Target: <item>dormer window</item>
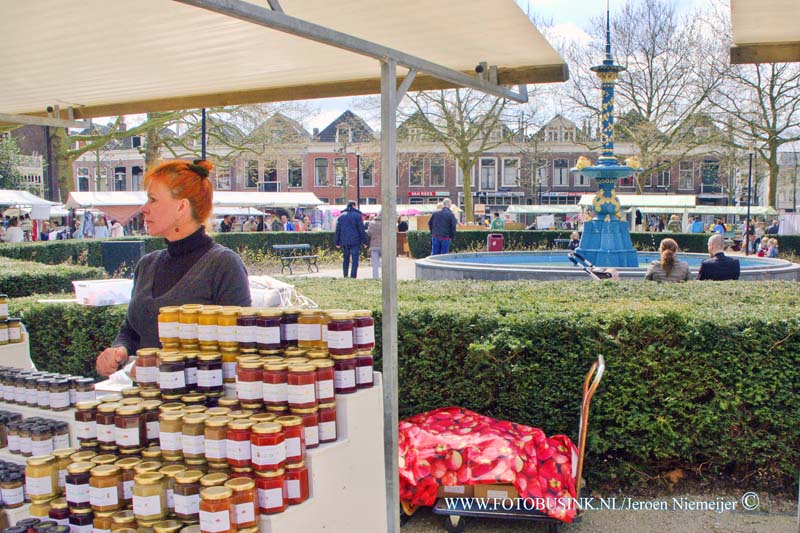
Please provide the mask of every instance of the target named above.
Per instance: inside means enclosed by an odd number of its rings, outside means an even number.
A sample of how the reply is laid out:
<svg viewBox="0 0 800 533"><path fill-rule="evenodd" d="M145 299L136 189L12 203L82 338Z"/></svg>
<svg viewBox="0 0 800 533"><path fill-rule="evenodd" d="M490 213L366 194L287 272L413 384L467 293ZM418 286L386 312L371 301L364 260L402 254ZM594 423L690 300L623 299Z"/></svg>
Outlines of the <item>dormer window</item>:
<svg viewBox="0 0 800 533"><path fill-rule="evenodd" d="M132 148L140 148L143 144L143 140L141 136L132 136L131 139L131 144Z"/></svg>
<svg viewBox="0 0 800 533"><path fill-rule="evenodd" d="M340 127L336 131L336 142L342 143L343 142L353 142L353 133L352 128Z"/></svg>

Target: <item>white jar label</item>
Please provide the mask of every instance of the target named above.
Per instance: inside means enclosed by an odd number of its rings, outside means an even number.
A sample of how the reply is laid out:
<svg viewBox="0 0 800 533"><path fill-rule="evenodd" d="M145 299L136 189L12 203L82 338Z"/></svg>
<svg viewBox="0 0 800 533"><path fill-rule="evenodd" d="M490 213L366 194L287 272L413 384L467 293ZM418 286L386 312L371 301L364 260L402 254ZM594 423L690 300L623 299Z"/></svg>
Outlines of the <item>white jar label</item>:
<svg viewBox="0 0 800 533"><path fill-rule="evenodd" d="M184 371L176 371L174 372L159 372L158 383L160 389L172 390L175 389L184 388L186 383L185 380L185 375Z"/></svg>
<svg viewBox="0 0 800 533"><path fill-rule="evenodd" d="M4 328L0 329L0 343L5 344L7 344L9 340L9 335L8 328Z"/></svg>
<svg viewBox="0 0 800 533"><path fill-rule="evenodd" d="M182 447L184 454L204 454L205 450L204 443L204 435L190 435L182 434Z"/></svg>
<svg viewBox="0 0 800 533"><path fill-rule="evenodd" d="M179 322L158 322L158 333L160 338L166 338L173 339L179 337Z"/></svg>
<svg viewBox="0 0 800 533"><path fill-rule="evenodd" d="M223 378L226 380L235 380L236 376L236 362L223 362L222 366L223 368Z"/></svg>
<svg viewBox="0 0 800 533"><path fill-rule="evenodd" d="M122 485L123 489L123 499L128 500L132 499L133 495L132 489L133 491L134 480L127 481L123 481Z"/></svg>
<svg viewBox="0 0 800 533"><path fill-rule="evenodd" d="M17 387L15 390L14 400L19 404L26 404L26 389L23 387Z"/></svg>
<svg viewBox="0 0 800 533"><path fill-rule="evenodd" d="M316 396L318 399L327 398L334 398L335 395L334 390L334 382L331 378L331 380L325 380L316 382Z"/></svg>
<svg viewBox="0 0 800 533"><path fill-rule="evenodd" d="M284 382L275 384L271 383L263 383L263 398L265 402L280 403L286 403L288 400L288 384Z"/></svg>
<svg viewBox="0 0 800 533"><path fill-rule="evenodd" d="M111 529L102 529L94 528L93 526L92 533L111 533ZM64 520L65 524L63 525L69 525L68 520ZM61 522L58 520L56 520L56 522Z"/></svg>
<svg viewBox="0 0 800 533"><path fill-rule="evenodd" d="M8 304L6 303L2 303L4 304L0 304L0 317L8 317Z"/></svg>
<svg viewBox="0 0 800 533"><path fill-rule="evenodd" d="M20 450L20 439L18 435L8 435L8 445L9 451L15 452Z"/></svg>
<svg viewBox="0 0 800 533"><path fill-rule="evenodd" d="M53 494L55 491L52 482L52 477L48 476L46 477L26 477L25 482L25 490L28 496L41 496Z"/></svg>
<svg viewBox="0 0 800 533"><path fill-rule="evenodd" d="M141 437L139 427L125 429L117 427L115 433L116 441L119 446L139 446Z"/></svg>
<svg viewBox="0 0 800 533"><path fill-rule="evenodd" d="M181 450L181 440L182 434L179 432L160 432L159 438L160 446L163 451L177 451Z"/></svg>
<svg viewBox="0 0 800 533"><path fill-rule="evenodd" d="M240 343L252 343L256 342L256 334L257 326L237 326L235 332L236 330L236 340Z"/></svg>
<svg viewBox="0 0 800 533"><path fill-rule="evenodd" d="M166 491L166 503L167 507L170 511L174 510L174 490L168 488Z"/></svg>
<svg viewBox="0 0 800 533"><path fill-rule="evenodd" d="M367 367L357 367L357 384L373 384L373 369L371 365Z"/></svg>
<svg viewBox="0 0 800 533"><path fill-rule="evenodd" d="M27 456L31 455L32 441L30 437L20 437L20 449L21 453Z"/></svg>
<svg viewBox="0 0 800 533"><path fill-rule="evenodd" d="M94 401L96 400L95 390L91 390L89 391L76 391L76 398L75 403Z"/></svg>
<svg viewBox="0 0 800 533"><path fill-rule="evenodd" d="M223 374L221 369L216 369L212 370L198 370L197 375L197 384L201 387L208 387L221 386L223 382Z"/></svg>
<svg viewBox="0 0 800 533"><path fill-rule="evenodd" d="M319 433L318 426L314 425L305 427L305 441L307 446L313 446L319 444Z"/></svg>
<svg viewBox="0 0 800 533"><path fill-rule="evenodd" d="M205 448L205 454L207 458L212 459L227 459L226 441L225 439L213 440L206 439L204 444Z"/></svg>
<svg viewBox="0 0 800 533"><path fill-rule="evenodd" d="M47 408L49 405L49 390L42 390L37 392L37 405L40 407Z"/></svg>
<svg viewBox="0 0 800 533"><path fill-rule="evenodd" d="M42 441L32 441L31 448L31 453L33 456L48 455L53 452L53 444L52 439L47 439Z"/></svg>
<svg viewBox="0 0 800 533"><path fill-rule="evenodd" d="M184 371L185 375L185 380L186 384L197 384L197 367L186 367Z"/></svg>
<svg viewBox="0 0 800 533"><path fill-rule="evenodd" d="M93 507L96 506L108 506L117 505L119 501L118 487L113 487L101 488L90 486L90 501Z"/></svg>
<svg viewBox="0 0 800 533"><path fill-rule="evenodd" d="M91 421L89 422L75 422L74 425L76 437L80 439L92 439L97 438L97 429L96 422Z"/></svg>
<svg viewBox="0 0 800 533"><path fill-rule="evenodd" d="M58 486L59 490L63 493L65 489L66 480L66 476L67 472L66 469L59 469L58 472Z"/></svg>
<svg viewBox="0 0 800 533"><path fill-rule="evenodd" d="M230 515L229 511L210 512L199 510L199 516L200 528L205 533L217 533L231 530Z"/></svg>
<svg viewBox="0 0 800 533"><path fill-rule="evenodd" d="M263 391L263 384L261 381L247 382L237 381L237 395L240 400L253 401L262 399Z"/></svg>
<svg viewBox="0 0 800 533"><path fill-rule="evenodd" d="M319 437L320 441L331 441L336 440L336 424L334 420L329 422L321 422L319 425Z"/></svg>
<svg viewBox="0 0 800 533"><path fill-rule="evenodd" d="M174 509L176 514L187 515L197 515L199 511L200 498L199 494L186 496L178 494L175 494L173 498L174 502Z"/></svg>
<svg viewBox="0 0 800 533"><path fill-rule="evenodd" d="M303 385L287 385L287 400L290 405L296 405L312 403L316 401L315 392L315 387L314 383Z"/></svg>
<svg viewBox="0 0 800 533"><path fill-rule="evenodd" d="M235 520L236 524L246 524L255 521L255 508L253 503L244 503L242 504L235 504L234 507Z"/></svg>
<svg viewBox="0 0 800 533"><path fill-rule="evenodd" d="M66 499L72 503L84 503L90 501L90 488L89 484L83 484L77 485L68 483L65 485L66 489Z"/></svg>
<svg viewBox="0 0 800 533"><path fill-rule="evenodd" d="M297 324L297 336L298 340L303 341L312 341L321 340L321 326L318 324Z"/></svg>
<svg viewBox="0 0 800 533"><path fill-rule="evenodd" d="M281 330L281 335L282 339L287 340L297 340L298 336L298 324L296 323L286 324L282 323L280 328Z"/></svg>
<svg viewBox="0 0 800 533"><path fill-rule="evenodd" d="M21 327L11 327L13 328L9 328L8 333L9 340L10 342L19 341L21 340Z"/></svg>
<svg viewBox="0 0 800 533"><path fill-rule="evenodd" d="M197 325L197 337L199 341L217 341L218 337L218 329L217 325Z"/></svg>
<svg viewBox="0 0 800 533"><path fill-rule="evenodd" d="M361 327L356 327L354 330L355 339L355 343L359 345L374 344L375 340L374 324L369 326Z"/></svg>
<svg viewBox="0 0 800 533"><path fill-rule="evenodd" d="M265 466L277 465L284 461L286 457L286 449L284 443L280 443L275 445L263 446L251 445L252 462L254 465Z"/></svg>
<svg viewBox="0 0 800 533"><path fill-rule="evenodd" d="M284 501L282 488L275 488L271 489L257 489L257 495L260 509L268 510L282 507Z"/></svg>
<svg viewBox="0 0 800 533"><path fill-rule="evenodd" d="M226 442L226 449L227 457L230 459L242 461L251 459L251 444L249 440L245 441L240 441L228 439Z"/></svg>
<svg viewBox="0 0 800 533"><path fill-rule="evenodd" d="M80 526L72 525L71 523L70 528L70 533L93 533L93 525L91 524Z"/></svg>
<svg viewBox="0 0 800 533"><path fill-rule="evenodd" d="M3 392L3 397L4 401L9 402L14 399L15 395L15 388L13 387L4 387Z"/></svg>
<svg viewBox="0 0 800 533"><path fill-rule="evenodd" d="M116 428L114 424L97 424L97 439L99 442L112 443L116 441Z"/></svg>
<svg viewBox="0 0 800 533"><path fill-rule="evenodd" d="M334 384L336 389L351 388L356 386L356 379L355 370L344 370L342 371L335 371L334 376Z"/></svg>
<svg viewBox="0 0 800 533"><path fill-rule="evenodd" d="M238 326L217 326L217 339L219 342L232 343L238 341Z"/></svg>
<svg viewBox="0 0 800 533"><path fill-rule="evenodd" d="M285 480L285 486L287 490L287 499L295 499L300 498L300 484L299 480Z"/></svg>
<svg viewBox="0 0 800 533"><path fill-rule="evenodd" d="M23 503L24 499L24 491L22 486L16 488L10 489L1 489L0 494L2 495L2 499L5 505L9 506L18 504Z"/></svg>
<svg viewBox="0 0 800 533"><path fill-rule="evenodd" d="M329 349L336 349L353 350L353 334L352 330L338 331L334 331L328 330L327 340Z"/></svg>
<svg viewBox="0 0 800 533"><path fill-rule="evenodd" d="M256 333L257 337L256 342L260 345L271 345L280 344L280 329L279 325L274 327L257 327L257 332Z"/></svg>
<svg viewBox="0 0 800 533"><path fill-rule="evenodd" d="M65 408L69 406L69 391L62 391L64 392L50 393L49 398L49 405L51 409L56 409Z"/></svg>
<svg viewBox="0 0 800 533"><path fill-rule="evenodd" d="M297 457L301 456L301 440L298 436L293 438L287 438L284 442L286 451L285 454L286 457Z"/></svg>
<svg viewBox="0 0 800 533"><path fill-rule="evenodd" d="M156 383L158 380L158 368L153 366L149 367L143 367L137 366L135 370L136 381L140 383Z"/></svg>
<svg viewBox="0 0 800 533"><path fill-rule="evenodd" d="M141 496L133 495L133 511L135 515L150 516L163 514L163 510L161 506L161 495L147 496Z"/></svg>
<svg viewBox="0 0 800 533"><path fill-rule="evenodd" d="M53 435L53 446L54 450L64 448L69 448L69 434L62 434L60 435Z"/></svg>
<svg viewBox="0 0 800 533"><path fill-rule="evenodd" d="M77 392L74 388L74 385L71 385L71 387L69 391L70 399L70 405L74 405L77 401Z"/></svg>
<svg viewBox="0 0 800 533"><path fill-rule="evenodd" d="M159 438L160 422L157 420L146 423L146 438L149 440L155 440Z"/></svg>
<svg viewBox="0 0 800 533"><path fill-rule="evenodd" d="M192 340L197 339L197 323L190 324L180 323L179 326L179 336L181 340Z"/></svg>

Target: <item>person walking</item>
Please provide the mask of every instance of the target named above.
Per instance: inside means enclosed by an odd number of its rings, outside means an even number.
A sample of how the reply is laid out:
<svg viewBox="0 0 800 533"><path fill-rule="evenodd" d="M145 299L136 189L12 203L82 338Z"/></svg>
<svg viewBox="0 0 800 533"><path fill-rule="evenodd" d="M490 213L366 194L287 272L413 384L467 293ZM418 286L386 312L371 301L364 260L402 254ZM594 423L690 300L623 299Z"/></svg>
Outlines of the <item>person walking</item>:
<svg viewBox="0 0 800 533"><path fill-rule="evenodd" d="M697 280L712 280L716 281L733 280L738 280L740 275L740 264L738 259L729 257L724 254L724 236L718 233L716 233L708 239L708 250L711 258L703 260L698 273Z"/></svg>
<svg viewBox="0 0 800 533"><path fill-rule="evenodd" d="M447 198L443 201L442 208L436 211L432 214L428 224L431 235L431 255L448 254L451 240L455 238L457 221L450 208L451 204L451 200Z"/></svg>
<svg viewBox="0 0 800 533"><path fill-rule="evenodd" d="M492 220L490 227L491 230L496 231L494 230L500 231L504 230L505 226L505 222L500 216L498 212L494 212L494 217Z"/></svg>
<svg viewBox="0 0 800 533"><path fill-rule="evenodd" d="M372 272L374 280L380 278L381 258L381 236L382 232L381 227L381 219L379 214L378 216L370 221L367 231L369 239L369 249L371 256Z"/></svg>
<svg viewBox="0 0 800 533"><path fill-rule="evenodd" d="M343 253L343 277L348 277L348 269L352 278L356 278L358 267L360 249L367 241L367 236L363 224L361 212L355 208L355 201L349 201L346 207L339 216L336 223L335 234L335 244L337 248L341 248Z"/></svg>

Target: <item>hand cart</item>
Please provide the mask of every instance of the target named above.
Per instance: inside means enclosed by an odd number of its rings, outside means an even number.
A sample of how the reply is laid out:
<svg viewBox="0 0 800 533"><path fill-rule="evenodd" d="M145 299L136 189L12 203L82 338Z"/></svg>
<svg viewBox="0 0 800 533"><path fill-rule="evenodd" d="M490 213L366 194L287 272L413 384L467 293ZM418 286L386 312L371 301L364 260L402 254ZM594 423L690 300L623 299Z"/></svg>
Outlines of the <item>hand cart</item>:
<svg viewBox="0 0 800 533"><path fill-rule="evenodd" d="M607 279L611 279L614 277L613 273L606 270L597 270L595 266L586 258L576 251L570 251L568 255L569 260L575 265L583 269L591 278L596 280Z"/></svg>
<svg viewBox="0 0 800 533"><path fill-rule="evenodd" d="M509 510L498 509L488 510L464 509L461 501L457 498L449 498L450 502L449 506L444 498L440 498L433 507L433 513L446 516L445 530L450 533L459 533L465 530L465 517L490 518L501 518L539 521L546 524L548 533L558 533L562 522L536 510L515 509ZM591 399L599 385L605 370L605 363L602 355L598 355L598 360L594 363L586 375L583 386L583 391L579 425L577 466L575 480L580 493L584 458L586 446L586 440ZM575 522L579 522L584 510L578 507ZM407 511L401 507L401 514Z"/></svg>

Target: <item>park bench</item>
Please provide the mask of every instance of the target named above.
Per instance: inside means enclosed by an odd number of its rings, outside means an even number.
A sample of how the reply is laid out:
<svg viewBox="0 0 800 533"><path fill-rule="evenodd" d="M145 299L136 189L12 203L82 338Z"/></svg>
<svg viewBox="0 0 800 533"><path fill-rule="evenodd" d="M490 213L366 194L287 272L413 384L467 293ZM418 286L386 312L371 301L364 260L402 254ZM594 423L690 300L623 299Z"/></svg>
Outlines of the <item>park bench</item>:
<svg viewBox="0 0 800 533"><path fill-rule="evenodd" d="M303 261L307 266L309 272L314 272L313 267L319 272L317 263L318 255L310 255L311 248L310 244L287 244L285 245L273 245L272 249L277 254L282 266L281 271L281 275L287 267L291 276L293 274L292 265L295 261Z"/></svg>

